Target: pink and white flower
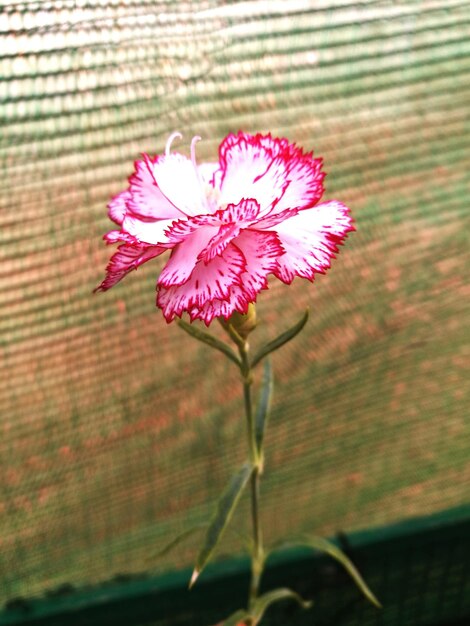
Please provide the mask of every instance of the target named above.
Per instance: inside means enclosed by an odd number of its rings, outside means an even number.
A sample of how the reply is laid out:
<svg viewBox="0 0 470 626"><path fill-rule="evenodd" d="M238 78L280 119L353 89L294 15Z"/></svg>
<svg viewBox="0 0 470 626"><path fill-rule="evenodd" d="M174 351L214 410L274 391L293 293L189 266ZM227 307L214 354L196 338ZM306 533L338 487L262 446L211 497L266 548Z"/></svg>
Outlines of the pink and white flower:
<svg viewBox="0 0 470 626"><path fill-rule="evenodd" d="M245 313L260 291L268 287L268 276L272 274L289 285L296 276L313 281L315 274L326 272L348 232L354 230L349 208L335 200L317 204L323 193L322 161L285 140L274 138L270 135L251 135L240 132L227 136L219 147L219 163L197 164L195 155L196 137L191 142L190 158L171 151L172 143L181 134L173 133L167 141L165 154L152 157L145 155L135 163L135 171L129 179L129 186L108 204L109 217L120 227L105 234L106 243L120 243L119 247L108 264L106 277L96 290L104 291L115 285L130 271L170 249L171 254L157 281L157 303L168 322L187 311L191 320L200 319L208 325L216 317L229 318L234 311Z"/></svg>

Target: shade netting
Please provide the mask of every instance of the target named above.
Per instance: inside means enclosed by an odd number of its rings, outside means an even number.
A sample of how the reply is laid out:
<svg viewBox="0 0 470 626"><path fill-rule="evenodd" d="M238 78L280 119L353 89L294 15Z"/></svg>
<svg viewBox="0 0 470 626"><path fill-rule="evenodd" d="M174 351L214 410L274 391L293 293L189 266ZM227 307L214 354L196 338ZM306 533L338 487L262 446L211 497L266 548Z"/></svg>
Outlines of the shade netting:
<svg viewBox="0 0 470 626"><path fill-rule="evenodd" d="M91 294L101 280L110 252L100 238L109 228L105 205L124 185L140 152L160 153L170 132L180 130L187 144L198 133L198 160L215 160L220 141L229 131L266 132L284 136L323 157L327 176L325 199L339 198L352 208L357 227L328 274L311 284L298 278L289 288L274 279L258 299L261 324L252 337L256 346L294 323L309 305L312 316L304 333L273 359L276 384L262 494L265 539L269 544L294 531L325 535L378 526L468 503L470 430L468 415L468 318L469 204L470 9L467 0L391 1L322 0L258 1L27 0L0 3L0 169L1 173L0 262L0 600L39 595L62 584L95 585L116 575L186 567L192 563L199 543L197 537L161 560L154 557L167 541L192 524L208 520L221 489L246 454L241 389L236 370L223 356L190 339L174 324L168 326L155 306L155 283L161 261L150 262L106 294ZM241 543L236 535L227 535L218 557L240 553ZM232 524L241 530L248 527L246 502Z"/></svg>

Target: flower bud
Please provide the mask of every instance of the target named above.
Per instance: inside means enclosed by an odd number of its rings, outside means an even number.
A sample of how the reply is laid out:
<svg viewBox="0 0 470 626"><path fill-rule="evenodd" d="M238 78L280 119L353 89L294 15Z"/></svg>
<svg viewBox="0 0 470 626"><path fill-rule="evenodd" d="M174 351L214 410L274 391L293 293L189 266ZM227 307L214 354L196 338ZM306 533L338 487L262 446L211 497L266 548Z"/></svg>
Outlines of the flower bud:
<svg viewBox="0 0 470 626"><path fill-rule="evenodd" d="M227 321L222 318L219 319L222 325L226 330L229 324L243 340L246 340L249 334L256 328L257 324L256 308L254 304L250 303L246 314L242 314L236 311L231 316Z"/></svg>

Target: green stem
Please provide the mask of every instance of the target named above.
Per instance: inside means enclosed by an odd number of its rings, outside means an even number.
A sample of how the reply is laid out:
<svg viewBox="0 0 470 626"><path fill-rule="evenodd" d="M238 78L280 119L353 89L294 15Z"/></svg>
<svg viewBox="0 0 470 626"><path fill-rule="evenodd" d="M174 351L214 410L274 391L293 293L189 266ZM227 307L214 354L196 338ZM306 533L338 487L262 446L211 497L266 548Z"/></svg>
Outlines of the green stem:
<svg viewBox="0 0 470 626"><path fill-rule="evenodd" d="M259 467L256 467L251 477L251 492L252 514L254 542L254 546L252 560L252 576L250 585L249 606L251 607L258 595L259 587L264 565L264 559L262 541L262 537L259 516L259 490L260 476Z"/></svg>
<svg viewBox="0 0 470 626"><path fill-rule="evenodd" d="M249 609L253 604L258 596L259 586L264 564L264 557L260 522L259 509L260 473L260 459L262 455L262 451L257 448L256 437L251 398L252 372L248 357L248 343L246 342L238 347L241 359L241 368L243 379L245 410L247 422L247 429L248 443L250 454L250 459L254 467L250 482L251 488L251 507L253 534L252 573L250 585L249 600Z"/></svg>

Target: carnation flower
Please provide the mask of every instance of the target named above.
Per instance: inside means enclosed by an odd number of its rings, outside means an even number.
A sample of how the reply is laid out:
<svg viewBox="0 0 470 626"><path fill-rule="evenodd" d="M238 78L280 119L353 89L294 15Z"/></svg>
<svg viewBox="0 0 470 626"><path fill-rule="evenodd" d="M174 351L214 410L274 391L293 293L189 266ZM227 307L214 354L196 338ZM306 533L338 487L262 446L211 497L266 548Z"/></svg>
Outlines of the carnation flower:
<svg viewBox="0 0 470 626"><path fill-rule="evenodd" d="M260 291L268 287L268 276L273 275L289 285L296 276L312 281L317 273L325 273L348 232L354 230L349 210L343 203L334 200L318 204L323 192L322 161L284 139L274 138L270 135L240 133L227 135L219 147L219 163L197 164L195 150L199 136L191 141L190 158L172 151L173 140L181 134L173 133L167 141L165 154L152 157L145 154L135 164L135 172L130 176L128 188L113 198L109 205L109 216L120 228L104 235L107 243L120 243L119 247L108 264L106 277L96 290L105 291L120 281L127 273L166 251L172 252L157 281L157 303L168 322L187 311L191 320L200 319L208 325L216 317L229 318L234 312L245 313Z"/></svg>

